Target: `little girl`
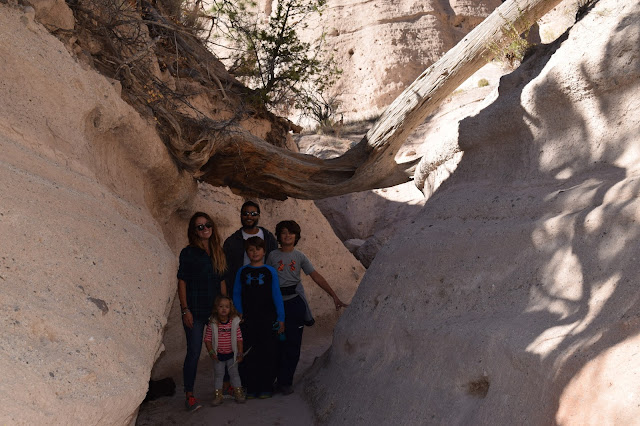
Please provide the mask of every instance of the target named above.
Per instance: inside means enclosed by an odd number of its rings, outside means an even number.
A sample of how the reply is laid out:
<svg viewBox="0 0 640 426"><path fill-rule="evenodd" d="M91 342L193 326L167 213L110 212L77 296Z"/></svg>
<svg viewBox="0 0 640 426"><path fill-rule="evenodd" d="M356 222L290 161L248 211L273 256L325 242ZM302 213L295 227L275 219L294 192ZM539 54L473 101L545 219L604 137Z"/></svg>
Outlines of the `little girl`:
<svg viewBox="0 0 640 426"><path fill-rule="evenodd" d="M208 352L214 363L214 375L215 395L211 405L217 406L223 403L223 395L222 386L226 366L234 391L235 402L245 403L245 397L241 384L237 363L243 360L243 340L241 330L239 326L240 318L229 296L219 295L215 301L212 315L206 329L204 340Z"/></svg>

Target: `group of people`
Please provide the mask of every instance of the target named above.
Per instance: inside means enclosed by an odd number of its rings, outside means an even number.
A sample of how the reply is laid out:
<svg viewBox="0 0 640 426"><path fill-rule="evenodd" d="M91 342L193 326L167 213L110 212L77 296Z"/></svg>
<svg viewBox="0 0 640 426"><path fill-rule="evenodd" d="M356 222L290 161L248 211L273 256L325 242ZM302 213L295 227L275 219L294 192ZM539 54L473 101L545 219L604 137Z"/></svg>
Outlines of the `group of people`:
<svg viewBox="0 0 640 426"><path fill-rule="evenodd" d="M252 201L246 201L240 211L242 227L222 243L216 225L208 214L197 211L190 219L188 229L189 245L180 252L178 275L178 292L187 347L183 370L186 410L193 411L201 407L193 392L198 362L203 342L214 364L214 405L221 405L224 397L224 383L237 402L255 398L270 398L275 390L286 395L293 392L293 378L299 360L304 326L312 325L314 321L306 299L299 272L303 271L332 298L336 309L346 306L305 255L295 248L301 236L301 228L294 220L286 220L278 223L274 234L259 225L260 206Z"/></svg>

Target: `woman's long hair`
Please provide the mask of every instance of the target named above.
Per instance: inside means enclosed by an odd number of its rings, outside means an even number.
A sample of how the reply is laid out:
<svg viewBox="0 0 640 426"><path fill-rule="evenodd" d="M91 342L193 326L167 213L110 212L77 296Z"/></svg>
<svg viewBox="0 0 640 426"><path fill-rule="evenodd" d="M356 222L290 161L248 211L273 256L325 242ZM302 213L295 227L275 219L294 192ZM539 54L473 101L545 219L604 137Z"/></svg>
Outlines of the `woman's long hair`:
<svg viewBox="0 0 640 426"><path fill-rule="evenodd" d="M208 240L208 249L214 269L219 274L223 274L227 268L226 259L221 244L221 239L219 235L218 230L214 222L209 215L203 212L197 212L190 218L188 229L188 236L189 244L206 250L202 242L197 233L195 222L198 217L204 217L212 226L212 231L211 236Z"/></svg>

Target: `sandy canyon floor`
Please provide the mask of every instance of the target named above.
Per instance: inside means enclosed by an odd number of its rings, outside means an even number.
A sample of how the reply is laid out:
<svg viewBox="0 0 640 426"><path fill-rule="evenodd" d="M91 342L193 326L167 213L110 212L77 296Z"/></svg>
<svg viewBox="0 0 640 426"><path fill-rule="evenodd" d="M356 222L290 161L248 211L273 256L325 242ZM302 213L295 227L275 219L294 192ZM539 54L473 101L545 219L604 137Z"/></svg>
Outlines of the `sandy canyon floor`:
<svg viewBox="0 0 640 426"><path fill-rule="evenodd" d="M331 330L313 327L306 327L304 332L301 358L296 373L294 384L294 393L290 395L275 394L271 399L261 400L250 400L243 404L238 404L232 399L226 399L222 405L217 407L210 406L214 396L212 363L205 359L200 360L196 385L196 394L203 407L195 412L185 412L181 377L173 377L176 381L176 394L171 397L164 397L145 403L141 406L136 424L138 426L175 425L297 425L314 425L312 409L303 397L302 380L305 372L313 363L316 358L324 353L330 347L332 336Z"/></svg>

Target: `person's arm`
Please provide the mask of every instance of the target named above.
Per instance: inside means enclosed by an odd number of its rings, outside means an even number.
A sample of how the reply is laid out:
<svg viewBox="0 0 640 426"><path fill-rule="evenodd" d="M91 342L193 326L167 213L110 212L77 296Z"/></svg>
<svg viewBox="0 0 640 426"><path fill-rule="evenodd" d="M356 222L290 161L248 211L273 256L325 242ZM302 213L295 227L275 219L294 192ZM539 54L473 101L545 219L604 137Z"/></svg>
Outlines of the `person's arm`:
<svg viewBox="0 0 640 426"><path fill-rule="evenodd" d="M285 331L284 326L285 314L283 301L282 296L280 289L279 280L277 272L274 268L268 267L272 277L272 298L276 309L277 315L277 320L280 326L277 334L281 334Z"/></svg>
<svg viewBox="0 0 640 426"><path fill-rule="evenodd" d="M244 353L242 336L241 331L239 326L236 333L237 335L237 347L238 353L236 357L237 362L241 362L243 359Z"/></svg>
<svg viewBox="0 0 640 426"><path fill-rule="evenodd" d="M178 295L180 303L181 313L183 322L186 327L191 328L193 327L193 317L191 313L187 304L186 287L186 282L180 278L178 281Z"/></svg>
<svg viewBox="0 0 640 426"><path fill-rule="evenodd" d="M227 269L225 273L225 282L229 284L229 286L233 285L235 280L234 271L233 253L232 246L232 235L225 240L223 247L223 251L225 255L226 259ZM228 290L232 290L229 287Z"/></svg>
<svg viewBox="0 0 640 426"><path fill-rule="evenodd" d="M189 309L187 297L187 284L185 280L189 279L191 266L192 262L190 260L190 251L189 247L185 247L180 253L179 258L179 265L177 274L178 282L178 295L180 304L182 321L185 326L189 328L193 328L193 316Z"/></svg>
<svg viewBox="0 0 640 426"><path fill-rule="evenodd" d="M223 279L220 284L221 292L222 295L227 296L227 291L226 280Z"/></svg>
<svg viewBox="0 0 640 426"><path fill-rule="evenodd" d="M330 297L332 297L334 303L337 311L342 307L346 307L349 305L343 302L342 302L334 291L323 276L315 270L309 274L309 275L317 285L323 289Z"/></svg>
<svg viewBox="0 0 640 426"><path fill-rule="evenodd" d="M213 348L211 340L205 340L204 342L208 353L211 353L213 350Z"/></svg>
<svg viewBox="0 0 640 426"><path fill-rule="evenodd" d="M235 283L233 287L233 293L232 298L236 309L242 318L243 313L242 302L242 291L240 283L240 276L241 270L239 270L236 275L235 279Z"/></svg>
<svg viewBox="0 0 640 426"><path fill-rule="evenodd" d="M217 360L217 355L213 347L212 342L212 333L211 326L209 323L206 328L205 337L204 336L204 341L207 351L209 355L213 360Z"/></svg>

